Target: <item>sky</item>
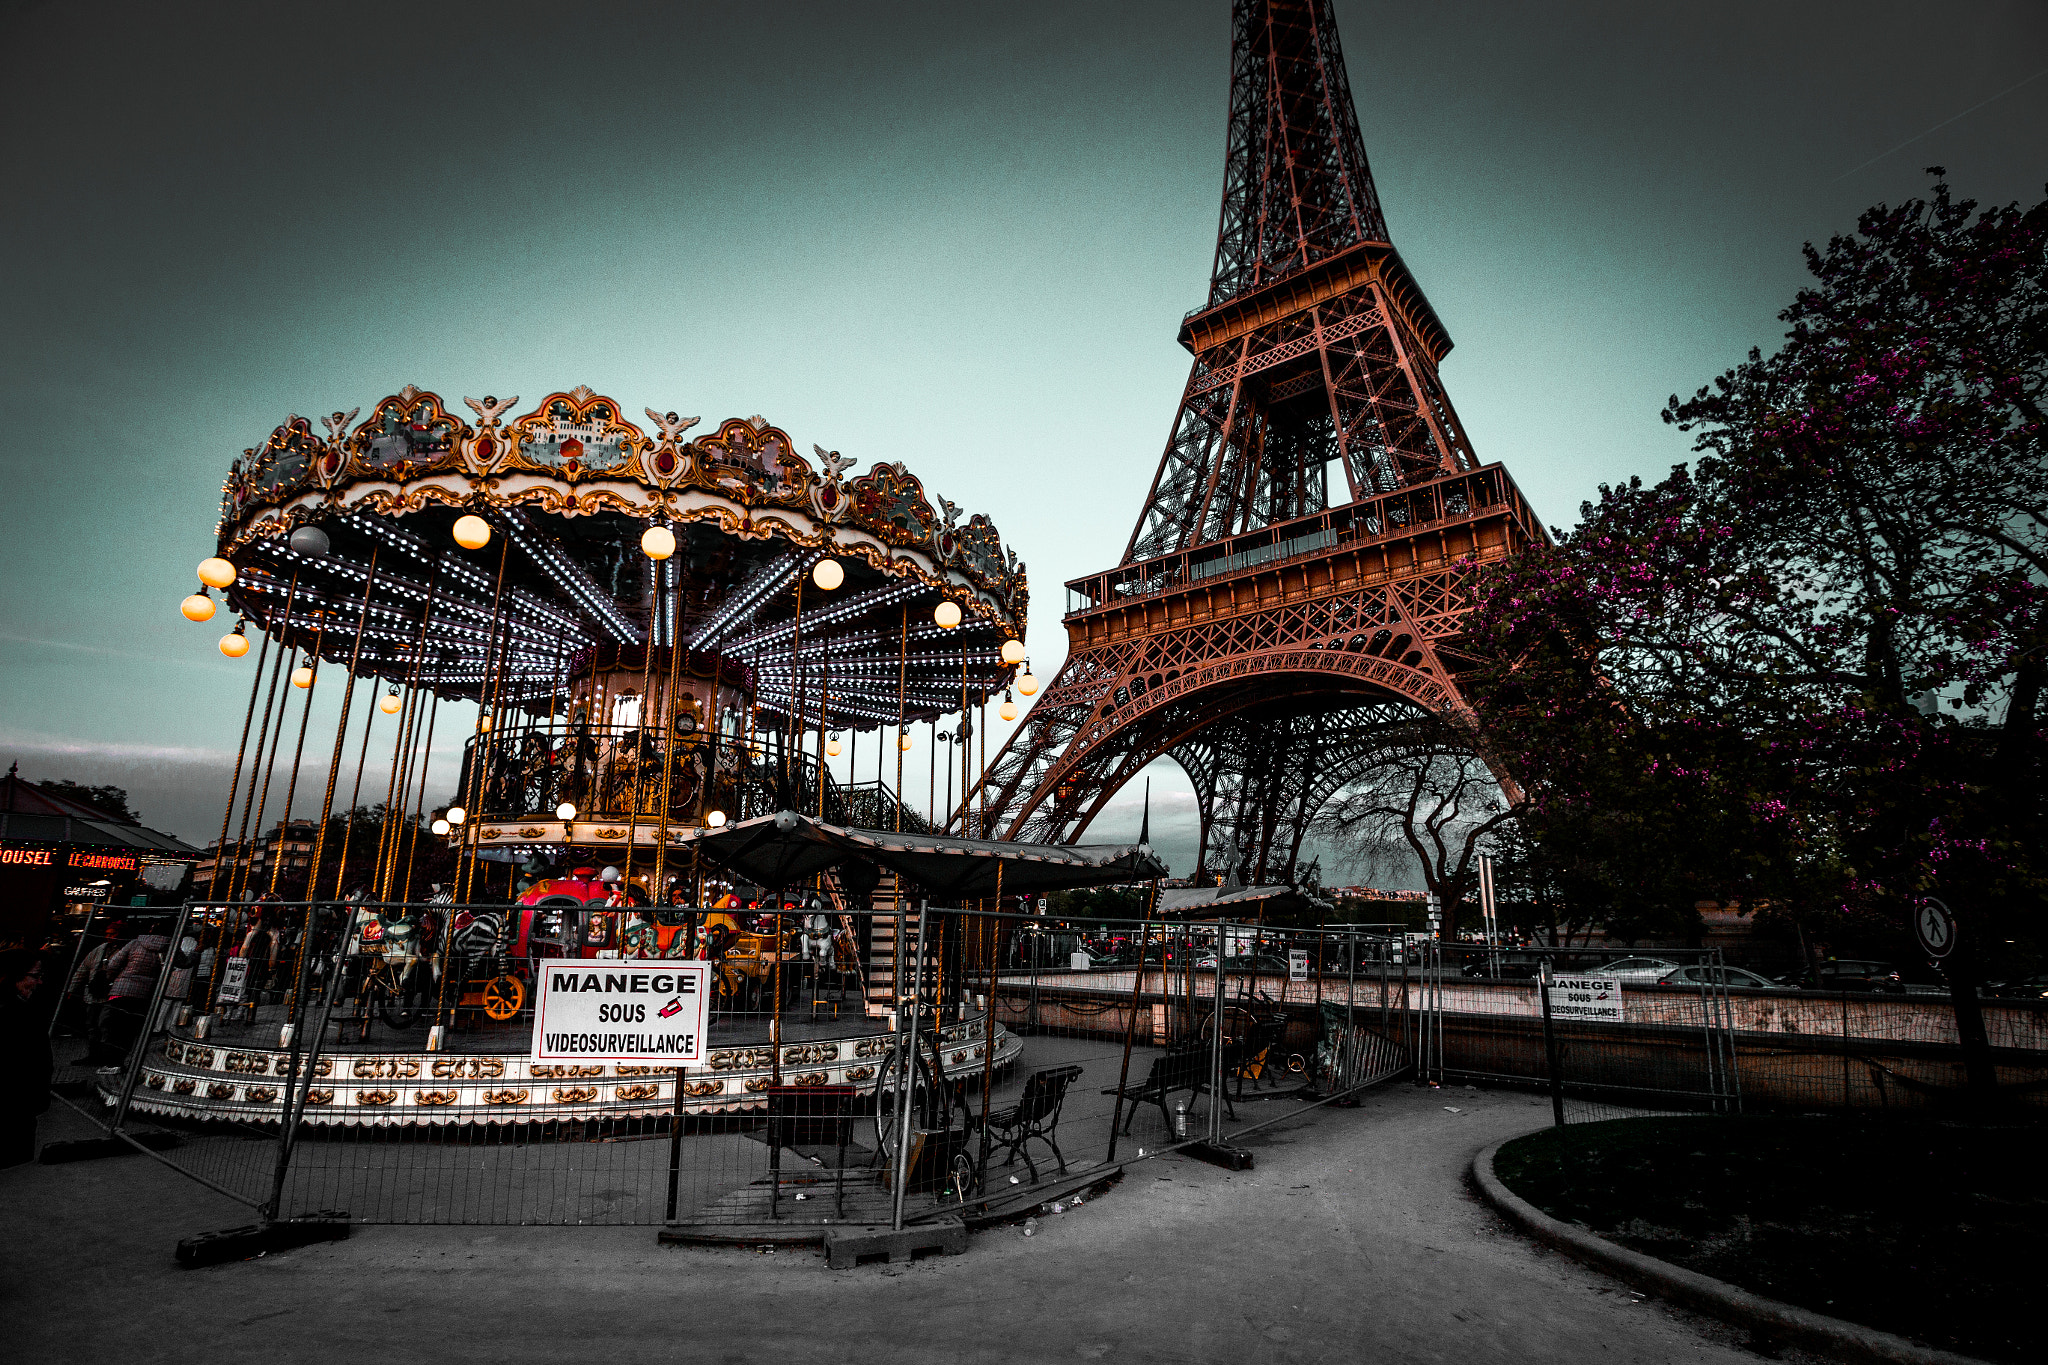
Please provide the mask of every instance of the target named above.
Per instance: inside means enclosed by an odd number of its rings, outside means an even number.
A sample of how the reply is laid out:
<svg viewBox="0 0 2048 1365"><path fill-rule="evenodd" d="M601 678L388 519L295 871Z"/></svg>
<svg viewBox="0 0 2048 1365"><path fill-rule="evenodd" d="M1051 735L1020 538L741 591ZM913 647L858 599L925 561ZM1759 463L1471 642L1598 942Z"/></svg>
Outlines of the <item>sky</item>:
<svg viewBox="0 0 2048 1365"><path fill-rule="evenodd" d="M0 217L0 457L10 494L0 502L0 758L25 774L127 786L146 822L201 844L218 834L254 656L231 664L176 610L208 553L226 465L285 417L369 406L410 381L444 395L540 395L586 383L626 407L768 419L860 462L903 459L933 491L991 516L1031 569L1031 662L1048 679L1063 656L1061 583L1118 559L1158 461L1190 362L1173 333L1206 292L1220 192L1230 44L1227 4L439 4L25 4L0 17L0 148L12 211ZM2048 177L2048 9L2037 4L1395 5L1338 0L1337 15L1365 144L1393 238L1456 342L1442 375L1479 455L1504 462L1546 522L1568 526L1602 482L1658 477L1688 453L1659 410L1782 334L1775 317L1802 282L1801 243L1851 229L1861 208L1921 194L1936 163L1963 197L2036 202ZM1193 858L1193 800L1184 777L1167 762L1153 768L1154 841L1180 872ZM1091 841L1135 837L1141 794L1129 787L1094 825ZM316 704L305 782L324 777L337 687ZM435 774L451 787L459 729L450 728ZM364 799L382 799L383 770L372 760Z"/></svg>

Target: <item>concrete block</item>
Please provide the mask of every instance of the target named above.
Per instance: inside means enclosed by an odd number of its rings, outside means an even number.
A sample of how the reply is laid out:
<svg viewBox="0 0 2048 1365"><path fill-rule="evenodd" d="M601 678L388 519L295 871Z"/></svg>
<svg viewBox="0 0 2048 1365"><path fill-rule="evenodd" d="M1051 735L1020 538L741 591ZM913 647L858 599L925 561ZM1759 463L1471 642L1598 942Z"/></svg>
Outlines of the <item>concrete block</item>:
<svg viewBox="0 0 2048 1365"><path fill-rule="evenodd" d="M944 1221L910 1226L899 1232L886 1227L856 1226L833 1227L825 1233L824 1244L829 1268L840 1269L876 1261L896 1262L913 1260L922 1255L940 1254L957 1255L966 1252L967 1230L959 1220Z"/></svg>

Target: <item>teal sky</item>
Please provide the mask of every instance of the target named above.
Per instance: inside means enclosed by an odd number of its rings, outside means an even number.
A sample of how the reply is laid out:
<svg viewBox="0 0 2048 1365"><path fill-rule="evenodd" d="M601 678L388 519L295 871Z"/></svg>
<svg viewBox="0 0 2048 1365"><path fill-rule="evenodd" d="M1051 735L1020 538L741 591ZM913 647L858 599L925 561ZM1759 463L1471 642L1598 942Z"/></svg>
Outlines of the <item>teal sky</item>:
<svg viewBox="0 0 2048 1365"><path fill-rule="evenodd" d="M25 773L127 785L147 821L201 843L216 832L253 658L231 665L175 609L206 553L226 463L284 417L369 405L409 381L459 399L590 385L624 403L720 418L753 414L860 460L903 459L937 492L991 515L1032 570L1032 662L1048 677L1061 659L1060 583L1118 558L1163 446L1189 360L1172 339L1181 314L1202 300L1215 237L1228 67L1226 3L1140 5L28 5L0 22L0 141L11 208L0 227L5 561L13 588L0 602L0 757ZM1443 375L1481 457L1504 460L1546 520L1567 524L1600 482L1659 473L1686 453L1658 409L1779 334L1774 316L1801 282L1800 242L1850 228L1862 206L1917 194L1938 162L1961 194L1987 201L2039 198L2048 175L2048 11L2037 4L1386 5L1337 3L1364 138L1393 236L1457 342ZM1186 784L1168 770L1155 783L1155 832L1180 871L1193 851ZM1138 794L1129 791L1089 837L1134 835Z"/></svg>

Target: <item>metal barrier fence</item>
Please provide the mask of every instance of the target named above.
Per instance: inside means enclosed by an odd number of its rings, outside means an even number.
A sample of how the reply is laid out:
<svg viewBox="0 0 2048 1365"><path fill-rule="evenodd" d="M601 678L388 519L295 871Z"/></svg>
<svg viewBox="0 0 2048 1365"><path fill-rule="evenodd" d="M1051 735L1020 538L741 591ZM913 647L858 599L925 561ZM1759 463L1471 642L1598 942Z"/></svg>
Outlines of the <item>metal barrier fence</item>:
<svg viewBox="0 0 2048 1365"><path fill-rule="evenodd" d="M646 1224L738 1238L763 1227L1010 1216L1074 1194L1125 1164L1187 1147L1224 1161L1243 1137L1404 1074L1424 1082L1511 1085L1552 1093L1559 1123L1643 1113L1931 1105L1960 1083L1960 1057L1945 1001L1736 988L1714 952L1659 953L1675 965L1621 984L1618 1016L1547 1017L1537 978L1591 974L1606 962L1350 929L1292 930L1220 921L1086 921L913 905L856 914L603 906L272 905L186 908L172 937L200 944L203 970L160 977L143 1037L121 1064L91 1074L108 1130L271 1219L328 1210L364 1222ZM707 961L711 1014L701 1063L536 1060L534 985L559 964L642 966ZM2038 1104L2048 1072L2047 1010L1985 1002L2003 1080Z"/></svg>
<svg viewBox="0 0 2048 1365"><path fill-rule="evenodd" d="M800 1223L888 1223L1022 1211L1075 1193L1123 1164L1200 1142L1216 1146L1411 1070L1414 1023L1361 983L1388 968L1390 949L1358 934L1271 931L1225 923L1092 922L1085 936L1035 917L926 906L852 915L582 906L272 905L187 909L178 928L208 946L219 969L196 974L181 1005L161 979L151 1014L166 1024L94 1081L111 1128L134 1141L168 1130L179 1140L155 1156L272 1218L324 1211L367 1222L664 1224L714 1233ZM707 959L713 992L706 1058L694 1066L534 1060L534 982L558 963L649 965ZM1081 942L1057 965L1046 945Z"/></svg>
<svg viewBox="0 0 2048 1365"><path fill-rule="evenodd" d="M1715 949L1658 949L1640 955L1450 944L1404 946L1417 962L1424 1045L1417 1055L1424 1079L1543 1087L1557 1095L1558 1124L1658 1112L1730 1113L1838 1109L1924 1111L1954 1104L1964 1097L1964 1062L1953 1006L1947 995L1803 991L1779 986L1725 964ZM2041 1002L1980 1000L2001 1090L2015 1103L2039 1105L2048 1095L2048 1010ZM1613 1018L1548 1016L1539 982L1547 975L1554 980L1588 976L1620 977Z"/></svg>

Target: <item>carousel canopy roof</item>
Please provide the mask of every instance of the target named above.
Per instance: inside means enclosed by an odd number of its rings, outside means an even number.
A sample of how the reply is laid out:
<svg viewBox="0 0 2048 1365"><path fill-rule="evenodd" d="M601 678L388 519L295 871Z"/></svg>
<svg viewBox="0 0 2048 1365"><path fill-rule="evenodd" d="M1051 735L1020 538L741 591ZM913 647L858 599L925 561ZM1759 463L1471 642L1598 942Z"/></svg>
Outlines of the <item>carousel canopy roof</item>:
<svg viewBox="0 0 2048 1365"><path fill-rule="evenodd" d="M1250 887L1198 887L1169 889L1161 893L1159 911L1161 915L1201 915L1226 909L1239 913L1260 906L1273 913L1289 913L1309 909L1332 909L1331 903L1292 883Z"/></svg>
<svg viewBox="0 0 2048 1365"><path fill-rule="evenodd" d="M647 409L650 426L626 421L623 404L583 387L549 394L519 417L516 399L464 399L477 420L458 418L438 395L409 386L373 406L367 418L336 411L320 425L294 415L235 463L224 486L217 552L236 566L228 604L270 634L366 673L548 714L575 661L662 646L744 670L759 706L817 725L866 727L960 710L962 694L986 695L1015 675L999 651L1024 631L1029 597L1024 569L989 519L934 495L900 462L879 460L863 473L833 450L799 455L795 440L760 417L732 419L690 439L694 419ZM452 532L463 516L482 519L490 540L461 549ZM673 552L658 561L643 551L643 534L661 527ZM955 628L933 623L942 600L959 609Z"/></svg>
<svg viewBox="0 0 2048 1365"><path fill-rule="evenodd" d="M965 899L1011 893L1023 895L1144 880L1165 875L1168 867L1145 845L1050 845L879 831L829 824L787 810L715 830L683 831L677 842L700 848L707 857L764 888L784 887L852 860L863 860L941 895Z"/></svg>

